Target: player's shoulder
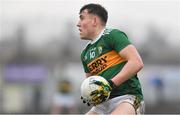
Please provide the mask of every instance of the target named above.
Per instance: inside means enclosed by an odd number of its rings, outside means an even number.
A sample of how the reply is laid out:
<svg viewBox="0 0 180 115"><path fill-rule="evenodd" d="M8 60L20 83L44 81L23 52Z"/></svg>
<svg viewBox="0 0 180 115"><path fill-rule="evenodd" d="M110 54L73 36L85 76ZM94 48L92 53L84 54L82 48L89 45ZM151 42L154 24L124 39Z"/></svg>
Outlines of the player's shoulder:
<svg viewBox="0 0 180 115"><path fill-rule="evenodd" d="M126 34L124 32L119 29L113 28L106 28L104 31L103 35L106 36L110 36L118 34Z"/></svg>

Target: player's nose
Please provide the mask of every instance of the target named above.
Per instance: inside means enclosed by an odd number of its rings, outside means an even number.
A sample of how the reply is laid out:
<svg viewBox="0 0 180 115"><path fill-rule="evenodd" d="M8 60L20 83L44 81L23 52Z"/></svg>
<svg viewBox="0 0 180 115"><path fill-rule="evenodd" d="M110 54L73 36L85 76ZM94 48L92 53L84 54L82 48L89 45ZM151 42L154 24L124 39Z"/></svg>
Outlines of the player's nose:
<svg viewBox="0 0 180 115"><path fill-rule="evenodd" d="M78 27L80 27L80 21L78 21L76 25Z"/></svg>

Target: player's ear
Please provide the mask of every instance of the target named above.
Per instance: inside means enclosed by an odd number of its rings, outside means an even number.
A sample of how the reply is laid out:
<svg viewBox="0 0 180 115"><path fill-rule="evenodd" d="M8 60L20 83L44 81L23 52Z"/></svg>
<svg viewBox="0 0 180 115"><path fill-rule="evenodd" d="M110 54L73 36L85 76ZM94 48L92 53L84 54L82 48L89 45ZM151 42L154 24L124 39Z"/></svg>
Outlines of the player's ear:
<svg viewBox="0 0 180 115"><path fill-rule="evenodd" d="M96 26L98 21L97 16L93 16L92 20L92 24L95 26Z"/></svg>

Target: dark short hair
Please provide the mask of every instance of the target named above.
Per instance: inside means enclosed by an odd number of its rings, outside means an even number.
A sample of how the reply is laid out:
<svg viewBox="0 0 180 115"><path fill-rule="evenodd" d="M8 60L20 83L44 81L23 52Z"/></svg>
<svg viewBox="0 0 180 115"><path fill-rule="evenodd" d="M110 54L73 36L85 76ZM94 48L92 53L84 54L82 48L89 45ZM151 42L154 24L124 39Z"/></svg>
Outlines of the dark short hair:
<svg viewBox="0 0 180 115"><path fill-rule="evenodd" d="M90 3L92 4L87 4L83 6L80 10L80 12L81 14L83 10L84 11L86 8L88 12L88 13L93 14L98 16L104 24L105 25L107 21L108 17L108 13L104 7L99 4Z"/></svg>

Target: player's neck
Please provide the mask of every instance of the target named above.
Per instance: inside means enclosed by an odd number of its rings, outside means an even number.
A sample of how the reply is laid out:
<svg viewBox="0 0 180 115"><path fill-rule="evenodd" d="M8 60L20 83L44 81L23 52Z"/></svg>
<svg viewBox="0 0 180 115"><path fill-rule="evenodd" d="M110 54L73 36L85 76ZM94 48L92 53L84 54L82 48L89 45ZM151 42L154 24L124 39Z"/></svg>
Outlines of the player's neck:
<svg viewBox="0 0 180 115"><path fill-rule="evenodd" d="M92 37L92 41L96 39L101 33L104 29L106 27L104 26L99 26L101 27L96 27L98 28L94 29L94 36Z"/></svg>

